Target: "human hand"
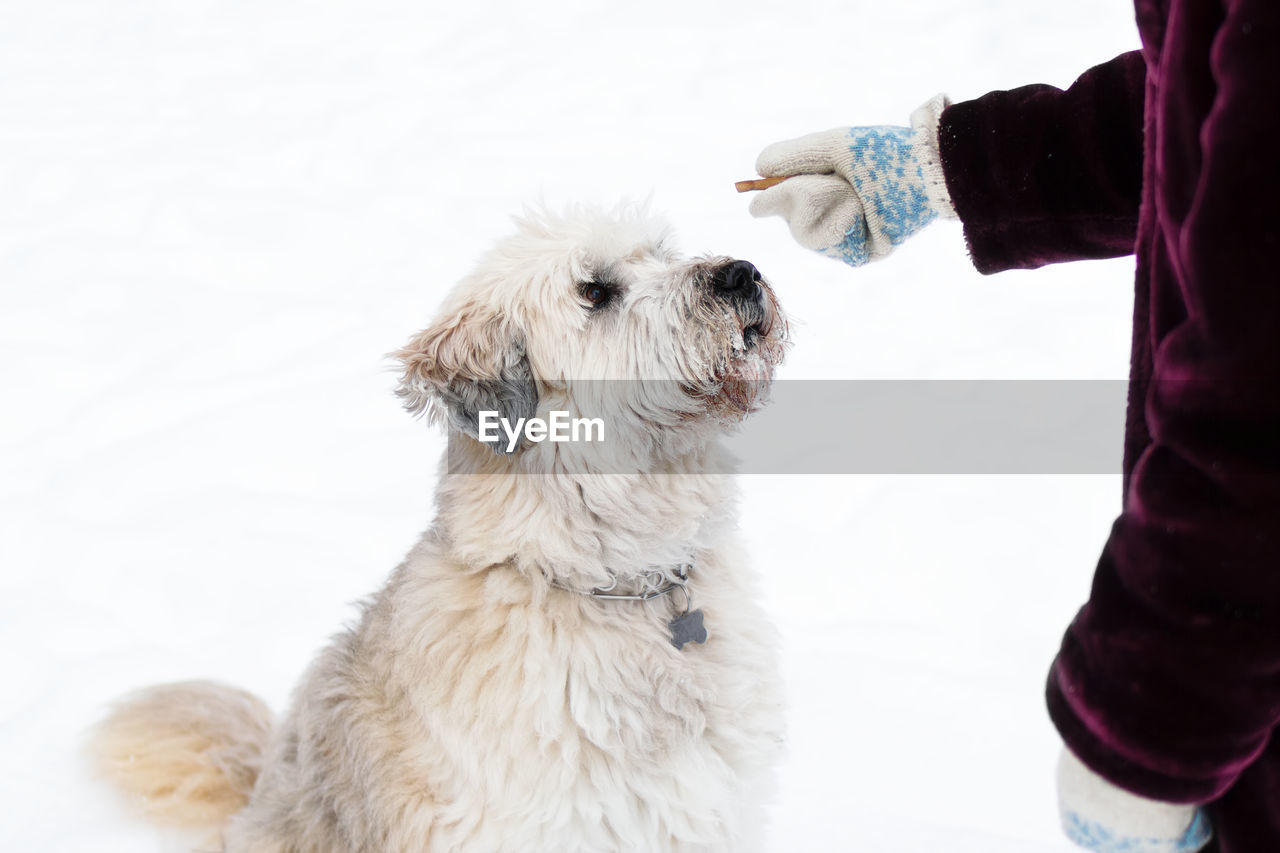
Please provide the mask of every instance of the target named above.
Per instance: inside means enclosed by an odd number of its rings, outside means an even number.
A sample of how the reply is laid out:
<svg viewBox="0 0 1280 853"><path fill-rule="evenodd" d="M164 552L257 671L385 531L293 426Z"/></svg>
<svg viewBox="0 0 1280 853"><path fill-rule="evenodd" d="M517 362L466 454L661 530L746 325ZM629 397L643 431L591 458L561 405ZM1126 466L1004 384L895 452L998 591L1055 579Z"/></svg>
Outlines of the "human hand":
<svg viewBox="0 0 1280 853"><path fill-rule="evenodd" d="M796 240L802 245L856 267L884 256L937 217L955 218L942 173L937 146L937 122L946 101L939 95L912 114L912 127L886 126L839 128L770 145L761 152L755 168L764 177L793 176L763 192L752 201L749 210L754 217L779 215L786 219Z"/></svg>

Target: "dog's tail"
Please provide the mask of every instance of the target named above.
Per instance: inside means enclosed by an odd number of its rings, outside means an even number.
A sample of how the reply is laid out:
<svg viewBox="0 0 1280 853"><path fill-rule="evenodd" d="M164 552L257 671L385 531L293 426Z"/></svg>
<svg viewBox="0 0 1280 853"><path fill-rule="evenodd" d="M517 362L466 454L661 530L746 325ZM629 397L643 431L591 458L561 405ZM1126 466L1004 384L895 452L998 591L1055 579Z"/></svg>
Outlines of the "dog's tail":
<svg viewBox="0 0 1280 853"><path fill-rule="evenodd" d="M146 688L122 698L90 735L88 749L100 773L128 796L146 816L159 823L191 829L217 830L247 803L263 762L273 723L271 712L262 701L242 690L210 682L186 682Z"/></svg>

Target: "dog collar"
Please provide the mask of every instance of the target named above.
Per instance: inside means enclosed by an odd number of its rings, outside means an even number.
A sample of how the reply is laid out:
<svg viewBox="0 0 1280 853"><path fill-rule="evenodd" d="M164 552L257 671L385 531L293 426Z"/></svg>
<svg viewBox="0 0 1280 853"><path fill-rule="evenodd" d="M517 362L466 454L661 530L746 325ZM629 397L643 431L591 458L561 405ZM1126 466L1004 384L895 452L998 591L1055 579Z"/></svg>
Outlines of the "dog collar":
<svg viewBox="0 0 1280 853"><path fill-rule="evenodd" d="M639 589L632 593L617 591L618 577L612 574L609 586L594 588L585 592L552 581L551 585L564 590L588 595L594 598L622 601L636 601L645 602L680 591L684 598L683 612L668 622L672 644L681 651L688 642L701 644L707 641L708 634L703 624L703 612L699 609L692 609L692 598L688 586L692 562L678 566L670 571L652 570L644 572L640 577Z"/></svg>

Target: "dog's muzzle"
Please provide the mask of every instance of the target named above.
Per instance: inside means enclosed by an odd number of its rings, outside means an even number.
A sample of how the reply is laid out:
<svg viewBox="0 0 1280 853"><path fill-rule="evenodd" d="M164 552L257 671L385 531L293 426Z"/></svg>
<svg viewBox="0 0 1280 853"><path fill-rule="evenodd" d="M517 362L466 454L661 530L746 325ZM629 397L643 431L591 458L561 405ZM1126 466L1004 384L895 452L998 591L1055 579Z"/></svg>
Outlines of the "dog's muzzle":
<svg viewBox="0 0 1280 853"><path fill-rule="evenodd" d="M754 265L744 260L731 260L716 268L709 280L715 297L731 307L741 323L742 342L745 349L749 351L754 349L763 335L769 334L773 324L771 307L765 295L762 275Z"/></svg>
<svg viewBox="0 0 1280 853"><path fill-rule="evenodd" d="M716 270L711 279L713 290L718 297L734 302L758 303L764 298L760 284L762 276L754 265L744 260L733 260L723 265Z"/></svg>

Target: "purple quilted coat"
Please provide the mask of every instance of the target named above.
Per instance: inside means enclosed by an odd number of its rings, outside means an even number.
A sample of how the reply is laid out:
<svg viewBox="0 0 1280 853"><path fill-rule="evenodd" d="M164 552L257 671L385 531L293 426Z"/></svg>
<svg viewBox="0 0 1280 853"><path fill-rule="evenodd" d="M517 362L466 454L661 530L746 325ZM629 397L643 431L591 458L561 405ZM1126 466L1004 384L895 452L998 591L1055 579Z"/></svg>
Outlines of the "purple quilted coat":
<svg viewBox="0 0 1280 853"><path fill-rule="evenodd" d="M1137 269L1122 511L1102 552L1089 601L1070 627L1048 681L1049 712L1069 747L1098 773L1139 794L1168 801L1208 803L1217 853L1280 853L1280 421L1280 0L1137 0L1142 48L1091 69L1066 91L1040 85L993 93L946 109L939 130L944 171L977 268L984 272L1136 253Z"/></svg>

